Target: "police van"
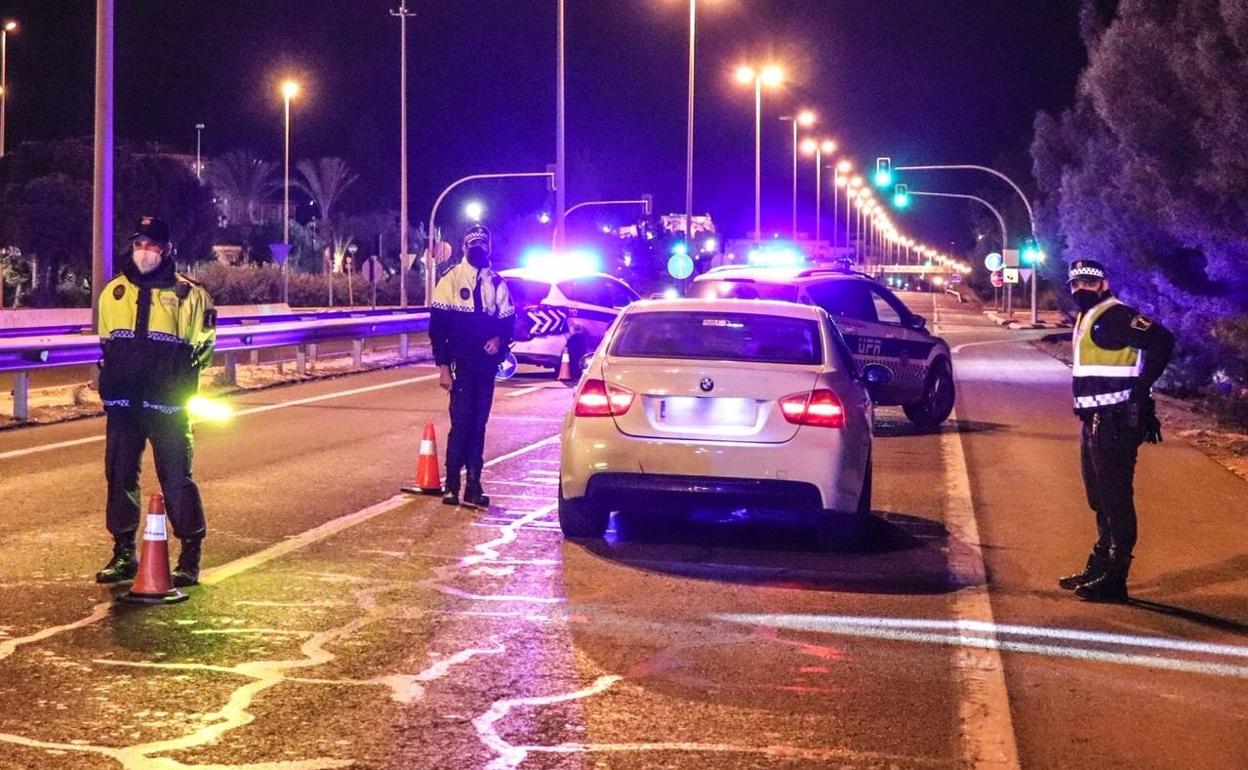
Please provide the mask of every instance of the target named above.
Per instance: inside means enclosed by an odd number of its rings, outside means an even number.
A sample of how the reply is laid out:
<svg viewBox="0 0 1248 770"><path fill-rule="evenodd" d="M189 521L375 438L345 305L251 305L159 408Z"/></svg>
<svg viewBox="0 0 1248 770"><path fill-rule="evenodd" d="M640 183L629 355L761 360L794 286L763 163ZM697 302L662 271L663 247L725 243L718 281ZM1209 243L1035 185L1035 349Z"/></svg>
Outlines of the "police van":
<svg viewBox="0 0 1248 770"><path fill-rule="evenodd" d="M703 298L774 299L819 306L829 314L844 336L858 365L878 364L892 371L888 381L869 388L876 405L900 405L909 419L921 427L932 428L947 420L954 406L955 389L949 344L926 328L926 318L911 311L895 294L865 274L829 267L778 267L722 266L696 277L688 295Z"/></svg>
<svg viewBox="0 0 1248 770"><path fill-rule="evenodd" d="M518 362L558 369L566 351L574 370L578 372L583 359L595 350L621 309L638 300L640 296L622 281L604 273L584 273L566 277L552 277L550 270L533 267L522 267L500 271L516 307L516 318L511 351Z"/></svg>

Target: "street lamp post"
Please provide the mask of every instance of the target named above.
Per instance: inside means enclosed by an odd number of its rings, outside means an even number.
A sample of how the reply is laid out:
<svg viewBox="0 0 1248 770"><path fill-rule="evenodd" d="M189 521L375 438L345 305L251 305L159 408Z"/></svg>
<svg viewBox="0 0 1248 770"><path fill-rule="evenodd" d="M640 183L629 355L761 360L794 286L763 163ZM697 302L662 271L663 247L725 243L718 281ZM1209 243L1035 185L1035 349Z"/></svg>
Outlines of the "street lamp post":
<svg viewBox="0 0 1248 770"><path fill-rule="evenodd" d="M832 245L835 249L839 244L839 196L840 188L845 187L848 195L848 179L845 174L853 167L850 161L844 159L835 164L833 190L834 198L832 210L833 217L832 221L833 227Z"/></svg>
<svg viewBox="0 0 1248 770"><path fill-rule="evenodd" d="M822 188L821 173L823 167L822 160L824 153L830 153L836 151L836 143L828 138L818 142L809 138L803 145L803 150L809 154L813 153L815 158L816 181L815 188L815 240L817 244L821 239L821 192Z"/></svg>
<svg viewBox="0 0 1248 770"><path fill-rule="evenodd" d="M7 37L10 32L16 31L18 26L16 21L6 20L0 27L0 157L3 157L6 151L6 138L7 104L8 95L7 88Z"/></svg>
<svg viewBox="0 0 1248 770"><path fill-rule="evenodd" d="M692 244L693 228L692 222L694 132L695 88L696 14L696 0L689 0L689 31L687 125L685 207L686 216L685 225L686 244Z"/></svg>
<svg viewBox="0 0 1248 770"><path fill-rule="evenodd" d="M742 85L753 83L755 94L755 160L754 209L754 238L757 243L762 240L761 225L761 129L762 89L763 85L774 86L783 82L783 71L778 66L769 65L758 71L749 66L740 66L736 72L736 78Z"/></svg>
<svg viewBox="0 0 1248 770"><path fill-rule="evenodd" d="M557 0L557 68L556 109L556 158L554 174L555 210L554 226L556 249L564 246L566 233L565 221L566 201L566 110L565 87L566 60L565 51L566 38L565 33L566 0Z"/></svg>
<svg viewBox="0 0 1248 770"><path fill-rule="evenodd" d="M792 186L791 209L791 236L793 240L797 240L798 230L797 216L798 162L798 153L799 149L798 136L798 126L808 127L814 124L816 119L814 113L809 110L804 110L793 116L784 115L780 116L779 120L790 122L792 127Z"/></svg>
<svg viewBox="0 0 1248 770"><path fill-rule="evenodd" d="M408 233L408 195L407 104L407 18L412 15L407 9L406 0L401 0L399 9L389 11L392 16L399 18L401 38L400 49L400 217L399 228L400 250L400 308L406 308L408 304L407 291L407 272L410 266L408 259L409 238ZM407 352L407 335L400 335L400 355L405 359Z"/></svg>
<svg viewBox="0 0 1248 770"><path fill-rule="evenodd" d="M197 123L195 127L197 132L196 145L196 165L195 165L197 180L202 182L202 133L205 127L204 123Z"/></svg>
<svg viewBox="0 0 1248 770"><path fill-rule="evenodd" d="M283 243L289 246L290 240L289 228L290 224L290 107L292 99L299 93L299 84L291 79L282 83L282 93L284 101L284 180L283 227ZM283 271L283 303L289 303L289 251L282 265Z"/></svg>
<svg viewBox="0 0 1248 770"><path fill-rule="evenodd" d="M98 320L99 296L104 286L113 277L114 173L114 0L96 0L96 44L93 165L92 288L93 328Z"/></svg>

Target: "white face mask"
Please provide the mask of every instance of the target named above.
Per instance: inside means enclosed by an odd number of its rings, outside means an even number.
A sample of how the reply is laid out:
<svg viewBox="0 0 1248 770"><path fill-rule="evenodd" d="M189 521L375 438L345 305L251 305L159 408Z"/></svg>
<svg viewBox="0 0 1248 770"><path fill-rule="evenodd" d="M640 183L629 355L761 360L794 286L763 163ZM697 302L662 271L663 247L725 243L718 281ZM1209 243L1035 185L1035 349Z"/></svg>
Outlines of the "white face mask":
<svg viewBox="0 0 1248 770"><path fill-rule="evenodd" d="M161 262L163 254L159 251L145 249L141 249L136 246L133 250L133 259L136 266L142 274L147 274L155 270Z"/></svg>

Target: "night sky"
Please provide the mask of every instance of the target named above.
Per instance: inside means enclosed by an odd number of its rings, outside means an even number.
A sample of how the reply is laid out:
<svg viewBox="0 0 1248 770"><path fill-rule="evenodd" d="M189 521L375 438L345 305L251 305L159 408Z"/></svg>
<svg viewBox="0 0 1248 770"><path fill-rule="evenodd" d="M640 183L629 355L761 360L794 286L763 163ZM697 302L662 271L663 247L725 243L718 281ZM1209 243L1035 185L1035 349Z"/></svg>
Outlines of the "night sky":
<svg viewBox="0 0 1248 770"><path fill-rule="evenodd" d="M792 134L777 117L799 107L814 107L823 118L817 134L833 136L859 166L884 153L900 162L1023 163L1035 111L1059 109L1071 101L1084 56L1077 34L1077 4L1069 0L699 0L695 210L709 210L728 234L742 234L752 224L753 98L731 75L737 63L774 61L785 66L791 82L764 96L764 227L788 230ZM368 198L398 207L398 21L388 14L398 0L117 0L117 127L119 137L193 153L196 122L205 122L205 155L242 147L279 161L281 149L281 102L276 83L289 72L303 80L305 91L293 109L293 158L340 155L362 171L365 182L356 193L362 206ZM420 220L443 185L463 174L504 170L542 170L554 157L555 0L409 0L409 76L412 219ZM660 212L683 209L688 6L685 0L568 0L568 202L653 192ZM0 0L0 16L23 24L9 44L9 142L90 135L92 123L94 3L87 0ZM966 208L929 200L897 218L905 230L937 241L967 236ZM511 215L550 206L542 184L526 180L507 187ZM992 188L980 178L928 176L914 187L965 192ZM808 229L813 205L813 161L802 158L799 206ZM475 191L488 202L503 191L496 187Z"/></svg>

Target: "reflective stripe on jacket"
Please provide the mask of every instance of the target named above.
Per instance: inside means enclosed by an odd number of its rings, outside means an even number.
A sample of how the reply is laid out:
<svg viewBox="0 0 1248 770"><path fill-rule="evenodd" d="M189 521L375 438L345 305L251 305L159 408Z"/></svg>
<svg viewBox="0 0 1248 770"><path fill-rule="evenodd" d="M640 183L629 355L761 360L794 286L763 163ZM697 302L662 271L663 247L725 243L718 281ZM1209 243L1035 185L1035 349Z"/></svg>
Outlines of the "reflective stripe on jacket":
<svg viewBox="0 0 1248 770"><path fill-rule="evenodd" d="M1128 402L1139 383L1144 358L1142 350L1128 346L1117 349L1103 348L1096 343L1092 331L1095 324L1107 310L1122 303L1114 297L1109 297L1081 315L1076 323L1072 339L1072 381L1075 412L1087 412Z"/></svg>
<svg viewBox="0 0 1248 770"><path fill-rule="evenodd" d="M438 365L448 365L453 362L497 364L505 354L512 337L515 309L506 282L490 268L476 269L464 259L445 274L436 285L431 306L430 335L435 361ZM499 352L492 356L484 352L485 343L496 336L501 341Z"/></svg>

